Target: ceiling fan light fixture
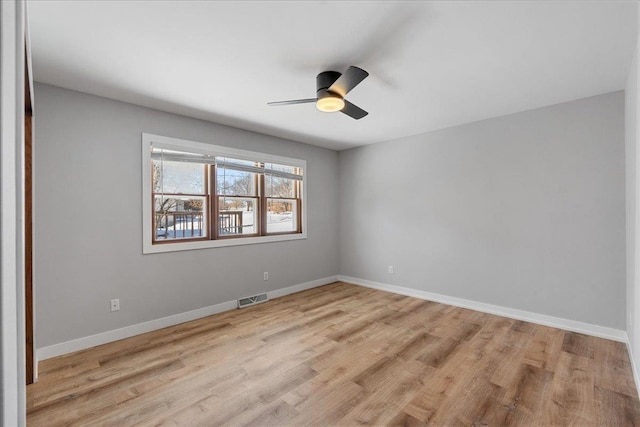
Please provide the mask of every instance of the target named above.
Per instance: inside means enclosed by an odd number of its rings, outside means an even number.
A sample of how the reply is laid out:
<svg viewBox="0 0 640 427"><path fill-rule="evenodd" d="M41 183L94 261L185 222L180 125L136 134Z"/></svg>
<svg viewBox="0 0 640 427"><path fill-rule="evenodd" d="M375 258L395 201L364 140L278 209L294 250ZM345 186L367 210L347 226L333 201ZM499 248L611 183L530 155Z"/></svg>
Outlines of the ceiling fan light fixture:
<svg viewBox="0 0 640 427"><path fill-rule="evenodd" d="M329 95L318 99L316 105L317 109L324 112L334 112L342 110L344 108L345 104L344 100L341 97L333 95Z"/></svg>
<svg viewBox="0 0 640 427"><path fill-rule="evenodd" d="M370 74L366 71L354 66L350 66L345 73L341 73L334 71L326 71L319 73L316 77L316 98L297 99L284 101L267 102L271 106L277 106L301 104L315 103L318 110L322 112L335 112L339 111L353 119L358 120L368 115L366 111L344 99L346 95Z"/></svg>

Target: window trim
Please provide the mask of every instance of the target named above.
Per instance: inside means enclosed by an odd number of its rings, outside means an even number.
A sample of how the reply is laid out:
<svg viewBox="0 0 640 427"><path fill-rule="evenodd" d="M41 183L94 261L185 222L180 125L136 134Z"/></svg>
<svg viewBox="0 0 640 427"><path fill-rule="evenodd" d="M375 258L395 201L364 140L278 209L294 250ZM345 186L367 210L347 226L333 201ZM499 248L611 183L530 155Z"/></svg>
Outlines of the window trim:
<svg viewBox="0 0 640 427"><path fill-rule="evenodd" d="M142 133L142 200L143 254L147 254L212 248L298 240L307 238L307 209L308 189L306 183L308 175L306 160L298 159L216 145L146 133ZM202 240L172 241L153 244L153 215L151 202L152 198L151 167L151 149L152 143L162 144L166 148L172 148L178 151L187 149L201 154L217 156L224 156L246 160L282 164L295 167L299 167L303 169L300 224L302 228L302 233L272 234L260 236L237 238L226 238L211 240ZM212 216L214 206L210 206Z"/></svg>

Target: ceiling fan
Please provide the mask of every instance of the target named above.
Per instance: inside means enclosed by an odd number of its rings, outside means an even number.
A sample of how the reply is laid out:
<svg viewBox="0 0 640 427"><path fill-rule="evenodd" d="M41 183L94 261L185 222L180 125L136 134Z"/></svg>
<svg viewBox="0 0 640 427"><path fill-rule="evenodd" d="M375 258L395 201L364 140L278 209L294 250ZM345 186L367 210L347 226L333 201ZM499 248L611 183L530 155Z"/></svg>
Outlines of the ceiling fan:
<svg viewBox="0 0 640 427"><path fill-rule="evenodd" d="M271 106L277 106L310 103L315 103L318 110L325 112L334 112L339 111L357 120L364 117L369 113L344 99L347 93L349 92L367 77L369 73L355 66L350 66L344 74L334 71L328 71L322 72L316 76L317 90L317 97L313 98L271 102L266 103Z"/></svg>

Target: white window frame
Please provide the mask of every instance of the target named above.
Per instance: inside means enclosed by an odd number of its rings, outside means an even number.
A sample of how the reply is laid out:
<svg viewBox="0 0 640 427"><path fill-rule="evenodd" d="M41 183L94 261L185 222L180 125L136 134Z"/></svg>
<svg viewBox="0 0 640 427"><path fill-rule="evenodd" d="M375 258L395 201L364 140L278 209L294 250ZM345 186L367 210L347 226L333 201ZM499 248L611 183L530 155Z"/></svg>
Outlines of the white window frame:
<svg viewBox="0 0 640 427"><path fill-rule="evenodd" d="M142 202L143 254L148 254L222 247L307 239L307 204L308 194L306 182L307 174L306 160L292 158L210 144L152 134L142 133ZM297 233L239 238L180 242L179 240L170 243L152 244L153 233L151 197L152 193L151 170L151 148L154 143L159 144L165 148L171 148L179 151L189 150L203 154L269 163L273 163L302 168L303 172L302 183L302 233Z"/></svg>

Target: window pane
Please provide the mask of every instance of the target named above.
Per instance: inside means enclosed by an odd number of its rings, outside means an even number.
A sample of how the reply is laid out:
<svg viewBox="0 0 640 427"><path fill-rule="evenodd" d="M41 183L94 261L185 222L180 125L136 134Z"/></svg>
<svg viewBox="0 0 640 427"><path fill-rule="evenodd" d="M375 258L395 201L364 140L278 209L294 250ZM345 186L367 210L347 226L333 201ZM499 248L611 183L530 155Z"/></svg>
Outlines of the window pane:
<svg viewBox="0 0 640 427"><path fill-rule="evenodd" d="M265 191L266 197L293 198L295 197L295 180L286 178L279 177L271 175L265 175Z"/></svg>
<svg viewBox="0 0 640 427"><path fill-rule="evenodd" d="M293 232L297 231L297 203L291 200L271 199L267 199L267 233Z"/></svg>
<svg viewBox="0 0 640 427"><path fill-rule="evenodd" d="M257 200L253 198L229 197L219 197L218 232L220 236L224 236L248 234L256 234L258 221L257 214Z"/></svg>
<svg viewBox="0 0 640 427"><path fill-rule="evenodd" d="M184 197L176 196L156 195L154 205L155 227L155 234L156 240L165 240L206 237L208 228L206 221L207 204L206 197Z"/></svg>
<svg viewBox="0 0 640 427"><path fill-rule="evenodd" d="M204 194L205 187L204 182L205 164L156 160L152 160L153 184L153 192L160 193Z"/></svg>
<svg viewBox="0 0 640 427"><path fill-rule="evenodd" d="M218 166L216 178L217 194L222 195L245 196L256 196L256 173L234 170Z"/></svg>

